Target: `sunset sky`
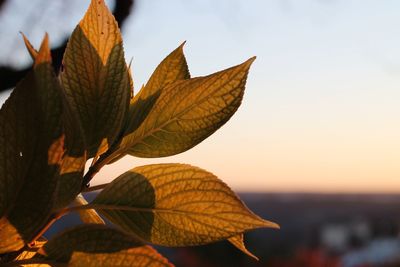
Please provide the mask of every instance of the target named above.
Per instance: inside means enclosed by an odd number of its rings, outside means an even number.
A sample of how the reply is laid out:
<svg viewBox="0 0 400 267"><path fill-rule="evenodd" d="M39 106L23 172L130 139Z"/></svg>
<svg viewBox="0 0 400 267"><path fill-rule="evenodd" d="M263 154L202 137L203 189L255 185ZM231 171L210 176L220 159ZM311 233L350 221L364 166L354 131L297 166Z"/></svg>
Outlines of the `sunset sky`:
<svg viewBox="0 0 400 267"><path fill-rule="evenodd" d="M133 72L136 89L146 82L151 73L160 61L186 39L185 51L192 76L202 76L238 64L255 55L257 59L250 70L243 104L229 122L213 135L193 149L180 155L159 159L142 159L127 157L102 171L93 183L103 183L114 178L127 169L144 164L163 162L181 162L199 166L216 174L236 191L248 191L400 192L400 1L290 0L251 1L229 0L152 0L137 0L136 9L124 28L125 54L128 61L133 57ZM71 17L71 25L76 24L85 11L86 2L81 13ZM32 41L36 46L41 35ZM42 29L49 31L51 39L53 29ZM3 18L0 23L9 23ZM5 93L0 98L4 101Z"/></svg>

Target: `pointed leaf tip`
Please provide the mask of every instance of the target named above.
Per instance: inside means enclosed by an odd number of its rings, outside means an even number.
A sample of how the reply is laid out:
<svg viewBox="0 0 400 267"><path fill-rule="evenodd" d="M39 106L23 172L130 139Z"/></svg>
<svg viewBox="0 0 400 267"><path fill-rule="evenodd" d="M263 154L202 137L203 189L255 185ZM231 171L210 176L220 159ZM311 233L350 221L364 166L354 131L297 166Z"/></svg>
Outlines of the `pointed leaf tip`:
<svg viewBox="0 0 400 267"><path fill-rule="evenodd" d="M275 229L280 230L280 225L276 223L266 220L264 220L264 226L266 227Z"/></svg>
<svg viewBox="0 0 400 267"><path fill-rule="evenodd" d="M122 44L122 37L116 20L112 13L106 4L103 0L92 0L92 1L83 18L80 22L79 26L87 39L98 53L102 61L103 65L106 65L109 57L112 52L113 48L118 44Z"/></svg>
<svg viewBox="0 0 400 267"><path fill-rule="evenodd" d="M36 56L37 58L38 52L33 46L25 35L22 31L18 32L22 35L25 45L32 59L35 60Z"/></svg>
<svg viewBox="0 0 400 267"><path fill-rule="evenodd" d="M183 48L185 45L187 41L185 39L185 42L184 40L178 48L183 49Z"/></svg>
<svg viewBox="0 0 400 267"><path fill-rule="evenodd" d="M257 261L259 261L259 258L249 251L246 247L244 243L244 236L243 234L239 234L231 237L226 241L230 242L233 245L238 249L250 257L256 260Z"/></svg>
<svg viewBox="0 0 400 267"><path fill-rule="evenodd" d="M51 55L49 43L49 38L48 33L45 33L45 35L42 42L38 53L36 57L35 58L35 63L34 65L35 67L43 63L51 63Z"/></svg>
<svg viewBox="0 0 400 267"><path fill-rule="evenodd" d="M245 65L249 65L249 66L256 60L256 56L254 56L250 58L243 63Z"/></svg>

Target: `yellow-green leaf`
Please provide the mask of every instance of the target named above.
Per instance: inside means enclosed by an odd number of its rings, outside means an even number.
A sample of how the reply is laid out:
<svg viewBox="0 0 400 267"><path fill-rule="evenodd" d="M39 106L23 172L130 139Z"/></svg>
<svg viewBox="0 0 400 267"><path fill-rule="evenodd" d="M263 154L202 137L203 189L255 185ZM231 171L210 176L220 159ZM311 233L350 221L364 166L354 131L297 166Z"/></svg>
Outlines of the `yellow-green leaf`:
<svg viewBox="0 0 400 267"><path fill-rule="evenodd" d="M190 73L187 64L186 59L183 52L183 47L185 43L182 43L179 47L169 54L157 67L151 76L149 80L143 89L139 92L138 96L143 99L155 94L163 89L167 85L179 80L184 80L190 78Z"/></svg>
<svg viewBox="0 0 400 267"><path fill-rule="evenodd" d="M247 75L251 64L255 58L252 58L247 61L237 66L213 74L208 76L179 81L166 86L162 91L152 109L138 129L132 133L125 136L120 145L121 149L134 156L143 157L160 157L169 156L183 152L191 148L201 142L228 121L238 108L241 103L244 92Z"/></svg>
<svg viewBox="0 0 400 267"><path fill-rule="evenodd" d="M168 246L184 246L204 244L228 238L256 228L271 227L278 227L276 224L262 219L249 210L229 187L212 174L199 168L182 164L154 164L135 168L121 175L100 192L88 208L95 208L108 219L125 230L133 233L143 239L153 243Z"/></svg>
<svg viewBox="0 0 400 267"><path fill-rule="evenodd" d="M0 195L1 199L0 210L0 254L20 249L35 236L38 230L46 224L53 207L53 202L56 192L64 146L61 121L62 111L61 90L52 68L47 34L35 59L34 68L17 86L0 111L0 162Z"/></svg>
<svg viewBox="0 0 400 267"><path fill-rule="evenodd" d="M183 43L166 57L157 67L147 83L131 101L125 127L122 135L125 136L134 132L141 124L150 112L163 89L168 85L174 82L181 80L189 79L190 75L185 57L183 53ZM114 161L125 155L125 153L121 153Z"/></svg>
<svg viewBox="0 0 400 267"><path fill-rule="evenodd" d="M228 241L232 244L237 248L247 255L253 258L258 261L259 259L247 249L244 243L244 235L242 234L238 234L240 235L233 236L228 239Z"/></svg>
<svg viewBox="0 0 400 267"><path fill-rule="evenodd" d="M105 224L104 220L102 219L94 209L88 209L86 210L79 210L79 215L82 222L89 224ZM74 205L87 205L88 203L81 193L75 198L74 203Z"/></svg>
<svg viewBox="0 0 400 267"><path fill-rule="evenodd" d="M121 130L128 108L130 96L130 87L129 72L125 62L121 34L115 19L105 4L103 0L92 0L89 8L84 17L74 31L68 43L63 60L64 67L60 75L62 83L73 112L77 114L82 125L88 150L88 158L94 157L101 142L106 138L109 145L113 144Z"/></svg>
<svg viewBox="0 0 400 267"><path fill-rule="evenodd" d="M94 224L79 226L62 233L50 240L46 244L39 253L44 255L40 258L59 263L68 263L68 266L102 267L115 266L115 267L130 266L134 266L143 267L148 266L155 267L174 266L152 248L144 244L133 237L119 230L110 228L103 225Z"/></svg>

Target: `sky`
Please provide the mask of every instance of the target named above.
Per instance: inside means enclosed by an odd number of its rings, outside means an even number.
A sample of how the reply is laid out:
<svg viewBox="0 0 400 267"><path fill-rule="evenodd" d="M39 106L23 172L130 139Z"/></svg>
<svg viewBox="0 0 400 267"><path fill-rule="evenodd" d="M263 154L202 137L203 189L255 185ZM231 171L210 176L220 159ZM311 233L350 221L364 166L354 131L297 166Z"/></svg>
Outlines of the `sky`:
<svg viewBox="0 0 400 267"><path fill-rule="evenodd" d="M126 23L123 33L127 61L133 59L133 72L136 89L145 83L159 62L170 52L186 40L184 49L192 76L202 76L238 64L255 55L257 59L251 68L242 105L230 121L213 135L191 150L176 156L158 159L141 159L128 156L116 163L103 169L92 184L104 183L111 180L126 170L143 164L181 162L201 167L215 174L237 191L322 192L400 192L400 32L399 1L339 0L217 0L137 0L136 10ZM87 1L71 0L71 5L82 5L81 12L65 12L72 18L61 26L44 23L45 28L31 33L32 42L37 45L45 30L49 32L54 43L61 42L63 32L69 32L83 14ZM22 50L11 40L8 44L18 56L18 61L5 52L0 58L17 66L29 61ZM11 23L12 19L2 17L0 23ZM15 36L19 33L0 32L4 36ZM20 24L21 30L30 25Z"/></svg>

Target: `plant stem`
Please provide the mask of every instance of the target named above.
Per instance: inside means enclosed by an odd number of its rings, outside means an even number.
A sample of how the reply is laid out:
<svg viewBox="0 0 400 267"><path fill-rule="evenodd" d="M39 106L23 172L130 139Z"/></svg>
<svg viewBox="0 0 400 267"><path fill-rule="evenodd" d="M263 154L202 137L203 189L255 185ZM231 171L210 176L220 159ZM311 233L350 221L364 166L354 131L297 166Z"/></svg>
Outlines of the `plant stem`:
<svg viewBox="0 0 400 267"><path fill-rule="evenodd" d="M154 210L150 208L133 207L125 206L112 205L102 204L85 204L87 205L82 205L69 207L64 209L63 211L63 215L68 213L71 212L82 210L90 209L101 210L119 210L134 211L151 212Z"/></svg>
<svg viewBox="0 0 400 267"><path fill-rule="evenodd" d="M164 208L154 208L136 207L119 205L101 204L94 204L88 203L90 204L76 206L68 207L63 210L63 215L68 213L71 212L90 209L99 210L114 210L125 211L146 212L150 212L152 213L156 211L156 212L167 213L175 213L187 214L187 212L172 209ZM201 214L201 213L193 211L192 214Z"/></svg>
<svg viewBox="0 0 400 267"><path fill-rule="evenodd" d="M82 191L85 192L90 192L100 190L107 186L110 183L104 183L106 184L102 184L94 186L90 186L89 188L86 188Z"/></svg>
<svg viewBox="0 0 400 267"><path fill-rule="evenodd" d="M88 172L84 175L83 180L82 187L81 191L85 191L87 188L90 182L93 178L100 170L103 167L107 164L115 157L119 150L111 148L108 151L101 155L97 161L89 168Z"/></svg>
<svg viewBox="0 0 400 267"><path fill-rule="evenodd" d="M29 243L29 244L27 245L31 247L34 242L42 236L52 225L54 223L60 218L66 214L68 213L64 211L66 210L64 209L59 212L60 213L54 214L52 215L47 223L35 236Z"/></svg>

